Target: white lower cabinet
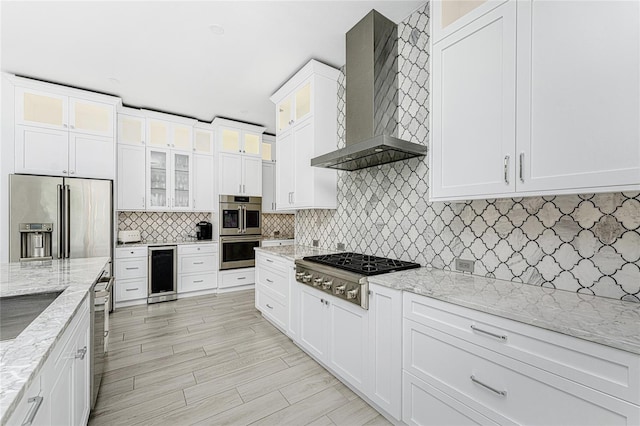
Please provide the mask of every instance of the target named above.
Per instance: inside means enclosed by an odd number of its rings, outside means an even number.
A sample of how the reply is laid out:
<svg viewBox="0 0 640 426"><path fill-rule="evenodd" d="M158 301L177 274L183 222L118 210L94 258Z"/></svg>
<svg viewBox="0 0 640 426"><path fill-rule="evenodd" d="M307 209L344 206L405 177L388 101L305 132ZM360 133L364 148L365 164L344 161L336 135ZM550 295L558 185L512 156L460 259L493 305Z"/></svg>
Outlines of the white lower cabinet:
<svg viewBox="0 0 640 426"><path fill-rule="evenodd" d="M8 420L7 425L86 425L88 420L90 409L90 356L91 350L90 335L89 298L87 297L59 341L55 345L45 362L40 372L29 387L14 412Z"/></svg>
<svg viewBox="0 0 640 426"><path fill-rule="evenodd" d="M140 247L124 248L116 248L115 253L115 269L116 273L115 290L115 307L120 307L146 303L148 295L148 282L147 278L148 268L148 249L145 245Z"/></svg>
<svg viewBox="0 0 640 426"><path fill-rule="evenodd" d="M633 398L637 403L638 375L638 358L617 350L610 354L613 358L598 358L611 348L585 342L593 347L585 347L581 340L495 317L406 292L404 296L403 348L404 389L403 406L404 421L411 424L471 424L476 423L570 425L632 425L640 423L640 406L602 392L602 387L592 388L579 383L602 379L607 380L616 375L620 385L628 384L626 393L619 390L619 395ZM550 371L556 363L564 363L560 375ZM588 370L592 360L597 366L597 372ZM562 358L571 351L571 360ZM432 407L424 412L426 406Z"/></svg>
<svg viewBox="0 0 640 426"><path fill-rule="evenodd" d="M218 286L217 274L218 268L218 251L216 243L208 244L178 245L178 277L177 292L182 297L187 294L195 292L193 295L197 295L216 290Z"/></svg>
<svg viewBox="0 0 640 426"><path fill-rule="evenodd" d="M401 391L402 383L401 379L402 367L402 292L400 291L371 283L369 289L369 325L368 351L367 355L368 371L367 396L375 403L396 419L401 419Z"/></svg>
<svg viewBox="0 0 640 426"><path fill-rule="evenodd" d="M261 312L264 317L278 327L284 334L289 334L290 322L290 315L289 311L290 303L290 284L295 268L293 262L285 259L279 256L271 255L261 252L256 252L256 267L255 271L256 281L256 308Z"/></svg>
<svg viewBox="0 0 640 426"><path fill-rule="evenodd" d="M238 288L242 289L242 287L253 286L255 283L255 268L242 268L238 269L224 270L218 272L218 289L229 289Z"/></svg>
<svg viewBox="0 0 640 426"><path fill-rule="evenodd" d="M296 244L294 239L286 239L284 240L263 240L261 243L261 247L269 247L284 246L288 246Z"/></svg>

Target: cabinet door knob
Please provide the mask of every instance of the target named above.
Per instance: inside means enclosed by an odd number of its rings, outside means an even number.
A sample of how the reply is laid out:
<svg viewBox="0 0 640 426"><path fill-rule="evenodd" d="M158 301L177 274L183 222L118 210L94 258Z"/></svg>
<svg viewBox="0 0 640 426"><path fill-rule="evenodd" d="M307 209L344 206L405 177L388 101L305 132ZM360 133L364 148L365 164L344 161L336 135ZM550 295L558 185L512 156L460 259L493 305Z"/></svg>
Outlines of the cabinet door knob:
<svg viewBox="0 0 640 426"><path fill-rule="evenodd" d="M63 170L62 173L66 174L67 172L68 174L67 170Z"/></svg>
<svg viewBox="0 0 640 426"><path fill-rule="evenodd" d="M63 127L66 128L68 127L67 124L63 124Z"/></svg>
<svg viewBox="0 0 640 426"><path fill-rule="evenodd" d="M72 129L75 129L75 126L73 125L68 126Z"/></svg>
<svg viewBox="0 0 640 426"><path fill-rule="evenodd" d="M75 171L70 171L70 174L75 174Z"/></svg>

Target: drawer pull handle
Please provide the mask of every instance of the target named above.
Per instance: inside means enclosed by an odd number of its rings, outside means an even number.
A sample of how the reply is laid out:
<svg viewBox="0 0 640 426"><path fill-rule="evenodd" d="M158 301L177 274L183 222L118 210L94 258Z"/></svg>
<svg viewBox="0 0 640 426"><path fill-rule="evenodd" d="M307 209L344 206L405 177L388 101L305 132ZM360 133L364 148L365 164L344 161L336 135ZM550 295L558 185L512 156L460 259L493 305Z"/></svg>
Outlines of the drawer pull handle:
<svg viewBox="0 0 640 426"><path fill-rule="evenodd" d="M478 328L474 325L470 325L471 329L474 331L493 337L502 341L506 341L507 340L507 336L505 335L501 335L497 334Z"/></svg>
<svg viewBox="0 0 640 426"><path fill-rule="evenodd" d="M204 264L204 262L202 261L200 262L195 262L192 264L197 265Z"/></svg>
<svg viewBox="0 0 640 426"><path fill-rule="evenodd" d="M27 402L30 404L34 403L31 408L26 418L22 424L22 426L28 426L32 424L39 409L42 403L44 398L41 396L32 397L28 398Z"/></svg>
<svg viewBox="0 0 640 426"><path fill-rule="evenodd" d="M266 307L270 309L274 309L273 308L271 305L267 304L266 303Z"/></svg>
<svg viewBox="0 0 640 426"><path fill-rule="evenodd" d="M201 283L205 280L194 280L193 283Z"/></svg>
<svg viewBox="0 0 640 426"><path fill-rule="evenodd" d="M128 288L130 289L125 289L125 291L136 291L139 289L137 288Z"/></svg>
<svg viewBox="0 0 640 426"><path fill-rule="evenodd" d="M129 270L137 270L140 268L138 267L127 267L124 269Z"/></svg>
<svg viewBox="0 0 640 426"><path fill-rule="evenodd" d="M272 263L273 263L273 260L267 259L266 260L267 262Z"/></svg>
<svg viewBox="0 0 640 426"><path fill-rule="evenodd" d="M471 375L470 378L472 382L477 384L501 396L507 397L507 391L505 390L501 391L494 388L476 379L474 375Z"/></svg>
<svg viewBox="0 0 640 426"><path fill-rule="evenodd" d="M237 280L244 280L248 277L237 277Z"/></svg>
<svg viewBox="0 0 640 426"><path fill-rule="evenodd" d="M273 283L273 281L269 279L266 279L267 282L272 283Z"/></svg>

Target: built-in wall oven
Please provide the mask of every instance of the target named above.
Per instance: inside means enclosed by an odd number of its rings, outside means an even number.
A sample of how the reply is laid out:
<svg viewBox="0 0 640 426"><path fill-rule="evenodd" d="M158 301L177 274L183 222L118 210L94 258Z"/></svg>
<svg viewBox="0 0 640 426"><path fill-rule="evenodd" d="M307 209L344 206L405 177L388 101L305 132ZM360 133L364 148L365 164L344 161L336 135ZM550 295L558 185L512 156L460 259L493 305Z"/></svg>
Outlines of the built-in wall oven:
<svg viewBox="0 0 640 426"><path fill-rule="evenodd" d="M262 231L261 226L261 211L262 201L261 197L236 196L228 195L220 195L220 227L220 236L257 235L261 235Z"/></svg>
<svg viewBox="0 0 640 426"><path fill-rule="evenodd" d="M255 248L260 246L262 229L261 224L261 211L262 201L261 197L234 196L230 195L220 195L220 255L220 270L251 267L255 266Z"/></svg>

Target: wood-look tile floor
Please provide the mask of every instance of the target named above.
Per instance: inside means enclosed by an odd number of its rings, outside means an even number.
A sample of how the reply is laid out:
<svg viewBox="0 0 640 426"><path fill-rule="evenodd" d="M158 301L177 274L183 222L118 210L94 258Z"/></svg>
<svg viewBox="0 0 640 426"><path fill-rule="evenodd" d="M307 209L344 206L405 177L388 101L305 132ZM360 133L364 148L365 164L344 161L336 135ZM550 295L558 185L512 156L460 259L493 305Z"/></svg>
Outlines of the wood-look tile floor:
<svg viewBox="0 0 640 426"><path fill-rule="evenodd" d="M254 291L239 292L190 298L157 304L118 309L110 318L110 341L103 379L96 404L88 425L221 425L225 424L236 425L389 425L388 421L300 349L261 316L254 306Z"/></svg>

